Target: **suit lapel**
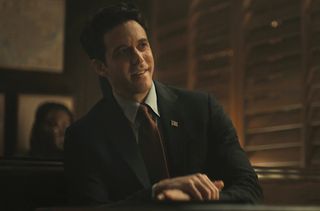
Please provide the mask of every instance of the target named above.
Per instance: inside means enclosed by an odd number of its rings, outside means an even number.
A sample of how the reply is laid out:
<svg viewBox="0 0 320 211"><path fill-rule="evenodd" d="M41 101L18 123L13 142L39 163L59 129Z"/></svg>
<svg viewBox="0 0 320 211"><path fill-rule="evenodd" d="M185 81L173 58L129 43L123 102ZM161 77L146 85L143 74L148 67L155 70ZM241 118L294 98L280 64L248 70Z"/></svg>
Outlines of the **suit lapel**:
<svg viewBox="0 0 320 211"><path fill-rule="evenodd" d="M119 154L126 162L135 174L143 186L146 188L150 187L150 182L146 168L142 157L140 153L139 148L135 140L134 135L129 122L123 113L121 109L112 97L107 100L105 98L105 102L102 108L105 112L101 116L106 126L101 127L105 130L103 132L108 138Z"/></svg>
<svg viewBox="0 0 320 211"><path fill-rule="evenodd" d="M161 124L163 132L163 136L166 144L169 159L170 177L178 176L184 173L186 169L186 140L187 142L185 123L181 114L181 110L177 101L177 97L171 90L159 83L155 82L157 94L158 104L159 109L160 113Z"/></svg>

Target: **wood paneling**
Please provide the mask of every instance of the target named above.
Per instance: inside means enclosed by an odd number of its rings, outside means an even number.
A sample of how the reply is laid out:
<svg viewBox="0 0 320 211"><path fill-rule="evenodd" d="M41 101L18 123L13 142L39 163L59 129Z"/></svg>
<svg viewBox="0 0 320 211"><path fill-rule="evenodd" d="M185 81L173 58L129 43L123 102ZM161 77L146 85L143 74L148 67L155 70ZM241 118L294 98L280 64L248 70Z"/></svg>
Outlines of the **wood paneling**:
<svg viewBox="0 0 320 211"><path fill-rule="evenodd" d="M307 132L309 155L309 159L310 165L315 166L320 166L320 150L319 146L320 140L320 76L320 38L320 0L312 0L308 8L310 11L310 16L309 22L310 26L310 33L309 44L308 49L310 57L307 62L306 91L306 103L307 107L306 112L306 121L308 122L307 129L306 127Z"/></svg>
<svg viewBox="0 0 320 211"><path fill-rule="evenodd" d="M192 1L190 8L190 22L189 29L192 34L190 45L192 45L190 55L190 59L193 65L191 71L194 82L190 88L209 92L214 95L224 107L224 109L229 113L230 97L230 89L231 73L232 69L231 65L232 58L234 53L232 47L230 35L231 35L232 1L211 1L205 0L203 1Z"/></svg>
<svg viewBox="0 0 320 211"><path fill-rule="evenodd" d="M165 83L182 87L187 87L187 81L188 63L187 59L188 55L188 33L187 29L188 25L188 13L189 1L181 0L175 1L154 1L153 6L154 10L153 31L155 46L155 52L157 60L156 78Z"/></svg>
<svg viewBox="0 0 320 211"><path fill-rule="evenodd" d="M285 0L273 1L264 1L252 1L244 11L246 19L244 30L245 67L244 105L245 113L244 117L245 131L245 147L251 160L254 165L277 166L288 166L297 165L301 167L303 151L303 144L302 131L303 127L302 118L302 97L303 93L302 84L302 78L303 74L302 67L301 18L301 1L297 0L291 1Z"/></svg>
<svg viewBox="0 0 320 211"><path fill-rule="evenodd" d="M155 8L156 20L155 33L157 41L157 48L160 55L159 70L159 79L168 83L193 89L209 92L215 96L231 116L237 128L240 140L254 165L258 162L270 166L295 166L306 167L311 163L318 163L318 150L314 149L320 141L317 134L320 128L320 13L319 0L275 0L265 1L193 0L176 2L169 7L169 1L158 1ZM161 16L168 9L168 17Z"/></svg>

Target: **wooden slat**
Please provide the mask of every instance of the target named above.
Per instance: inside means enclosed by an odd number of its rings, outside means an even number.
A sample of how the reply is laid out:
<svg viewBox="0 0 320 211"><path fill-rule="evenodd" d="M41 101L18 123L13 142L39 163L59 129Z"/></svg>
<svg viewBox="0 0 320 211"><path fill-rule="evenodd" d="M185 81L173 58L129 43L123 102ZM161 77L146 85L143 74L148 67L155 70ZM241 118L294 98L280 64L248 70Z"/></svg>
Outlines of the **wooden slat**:
<svg viewBox="0 0 320 211"><path fill-rule="evenodd" d="M309 109L309 112L307 117L309 122L315 122L320 120L320 107L314 107L311 105Z"/></svg>
<svg viewBox="0 0 320 211"><path fill-rule="evenodd" d="M302 143L301 136L301 131L300 127L295 129L287 130L277 131L266 133L247 134L246 136L245 145L248 146L265 145L272 144L287 143L298 142Z"/></svg>
<svg viewBox="0 0 320 211"><path fill-rule="evenodd" d="M288 37L284 39L279 39L279 41L274 43L268 42L250 49L248 49L248 55L250 58L250 63L256 63L260 61L263 61L269 58L276 57L288 54L289 53L294 51L298 52L301 51L300 42L301 38L300 38L299 34L295 34L295 35Z"/></svg>
<svg viewBox="0 0 320 211"><path fill-rule="evenodd" d="M177 31L186 31L187 25L187 21L188 21L186 17L181 17L177 19L173 19L169 22L164 25L158 25L156 29L153 29L156 31L154 31L160 41L165 40L165 38L169 36L171 34Z"/></svg>
<svg viewBox="0 0 320 211"><path fill-rule="evenodd" d="M246 93L245 101L246 105L246 109L251 110L261 110L267 107L284 107L287 105L297 104L301 103L301 91L300 87L295 86L294 89L280 90L278 92L274 91L267 92L263 93L259 93L254 95L249 95Z"/></svg>
<svg viewBox="0 0 320 211"><path fill-rule="evenodd" d="M280 112L284 112L299 109L303 108L301 104L288 104L290 105L280 106L271 106L265 107L261 109L250 109L252 110L247 109L245 114L249 116L252 115L262 114L269 113Z"/></svg>
<svg viewBox="0 0 320 211"><path fill-rule="evenodd" d="M157 51L157 54L160 55L166 55L166 53L171 52L177 49L185 48L187 44L187 33L178 33L180 34L176 34L173 36L168 37L163 41L161 42L159 39L159 47Z"/></svg>
<svg viewBox="0 0 320 211"><path fill-rule="evenodd" d="M158 67L161 69L165 69L171 66L172 66L177 63L184 62L187 56L187 47L183 47L185 48L179 48L169 52L166 52L166 54L159 55L159 62Z"/></svg>
<svg viewBox="0 0 320 211"><path fill-rule="evenodd" d="M203 13L203 11L215 12L221 10L222 10L227 7L230 7L231 2L226 0L203 0L199 1L192 1L191 5L190 7L194 14Z"/></svg>
<svg viewBox="0 0 320 211"><path fill-rule="evenodd" d="M267 150L251 152L247 152L248 157L249 155L250 160L253 164L254 166L256 163L267 162L299 162L300 158L300 149L297 147L293 148L279 149L271 150Z"/></svg>
<svg viewBox="0 0 320 211"><path fill-rule="evenodd" d="M177 0L173 1L163 0L164 1L159 1L155 12L156 16L156 21L155 21L157 26L161 26L170 24L173 20L177 20L182 18L183 17L187 17L188 13L189 3L190 5L190 0Z"/></svg>
<svg viewBox="0 0 320 211"><path fill-rule="evenodd" d="M316 125L312 126L308 128L309 132L309 140L311 143L316 142L320 140L320 129L319 125Z"/></svg>
<svg viewBox="0 0 320 211"><path fill-rule="evenodd" d="M261 6L264 4L262 3L255 4L261 8L255 7L254 6L253 7L254 3L252 5L249 9L253 13L252 16L251 23L248 25L249 29L254 28L258 28L262 26L269 25L270 21L275 20L283 21L297 17L300 13L300 1L298 0L279 0L280 5L274 4L268 2L268 6ZM289 2L291 3L286 3Z"/></svg>
<svg viewBox="0 0 320 211"><path fill-rule="evenodd" d="M310 158L312 163L315 165L316 164L318 164L319 166L320 162L320 147L315 145L312 149Z"/></svg>
<svg viewBox="0 0 320 211"><path fill-rule="evenodd" d="M266 42L273 42L278 39L283 39L289 36L293 36L294 35L298 32L300 28L299 28L301 23L299 18L293 18L282 23L281 27L275 28L269 25L264 26L258 29L253 30L249 31L246 31L246 36L245 40L248 44L249 46L253 46Z"/></svg>
<svg viewBox="0 0 320 211"><path fill-rule="evenodd" d="M154 10L152 15L153 21L153 33L155 41L157 45L157 51L154 52L156 56L156 78L167 84L174 85L181 87L186 87L188 79L187 70L188 64L187 60L188 50L188 11L190 0L178 0L173 2L166 0L162 1L156 1L154 5Z"/></svg>
<svg viewBox="0 0 320 211"><path fill-rule="evenodd" d="M301 72L296 72L292 71L288 70L290 71L277 72L273 73L271 71L269 75L260 75L256 78L251 78L246 81L248 81L245 88L246 91L248 96L249 96L261 93L282 90L282 91L290 89L298 84L301 84L302 82L301 76Z"/></svg>
<svg viewBox="0 0 320 211"><path fill-rule="evenodd" d="M299 108L298 110L294 110L283 112L278 112L263 114L252 115L247 117L247 119L246 124L247 128L255 128L272 126L279 125L293 124L297 124L301 122L301 111Z"/></svg>
<svg viewBox="0 0 320 211"><path fill-rule="evenodd" d="M286 125L280 125L267 127L255 128L247 129L247 134L252 134L267 133L286 130L298 129L302 127L302 125L300 124L288 124Z"/></svg>
<svg viewBox="0 0 320 211"><path fill-rule="evenodd" d="M294 148L301 147L302 144L299 142L287 142L289 143L285 143L273 144L263 145L247 146L244 148L246 152L248 152L255 151L253 152L259 151L270 150L283 149Z"/></svg>
<svg viewBox="0 0 320 211"><path fill-rule="evenodd" d="M302 164L298 161L290 161L286 162L252 162L252 164L256 167L297 167L301 165Z"/></svg>

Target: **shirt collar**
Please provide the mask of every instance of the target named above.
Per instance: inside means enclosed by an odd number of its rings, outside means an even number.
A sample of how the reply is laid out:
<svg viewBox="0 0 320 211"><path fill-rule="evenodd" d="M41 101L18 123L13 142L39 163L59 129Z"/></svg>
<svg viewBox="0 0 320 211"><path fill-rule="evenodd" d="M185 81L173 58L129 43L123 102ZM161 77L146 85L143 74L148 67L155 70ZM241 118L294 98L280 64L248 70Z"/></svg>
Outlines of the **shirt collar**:
<svg viewBox="0 0 320 211"><path fill-rule="evenodd" d="M124 98L117 94L118 93L113 92L113 94L116 100L120 106L123 111L125 115L132 124L134 124L140 103L129 100ZM157 104L157 96L155 86L153 82L150 90L146 98L144 103L148 105L157 116L160 117Z"/></svg>
<svg viewBox="0 0 320 211"><path fill-rule="evenodd" d="M157 116L160 117L159 110L158 112L157 99L157 95L154 83L153 82L150 90L146 98L144 103L148 105Z"/></svg>

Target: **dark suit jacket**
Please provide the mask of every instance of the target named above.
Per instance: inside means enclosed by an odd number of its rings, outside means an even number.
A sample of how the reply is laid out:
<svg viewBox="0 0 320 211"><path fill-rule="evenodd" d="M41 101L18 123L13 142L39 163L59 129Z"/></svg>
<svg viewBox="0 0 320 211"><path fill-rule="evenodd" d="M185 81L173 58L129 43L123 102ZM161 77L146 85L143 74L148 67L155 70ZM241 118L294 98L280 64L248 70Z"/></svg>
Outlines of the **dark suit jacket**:
<svg viewBox="0 0 320 211"><path fill-rule="evenodd" d="M206 174L213 180L224 180L225 186L219 197L223 200L241 202L256 202L261 199L262 193L255 174L245 154L239 145L236 133L229 119L215 100L207 94L185 91L155 82L162 129L168 156L169 168L172 177L186 175L200 172ZM67 129L65 144L65 170L68 179L70 200L74 204L103 204L123 200L130 197L137 199L151 199L151 186L146 169L132 130L127 119L113 97L109 96L96 104L88 114ZM178 127L171 125L171 120L178 122Z"/></svg>

